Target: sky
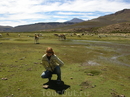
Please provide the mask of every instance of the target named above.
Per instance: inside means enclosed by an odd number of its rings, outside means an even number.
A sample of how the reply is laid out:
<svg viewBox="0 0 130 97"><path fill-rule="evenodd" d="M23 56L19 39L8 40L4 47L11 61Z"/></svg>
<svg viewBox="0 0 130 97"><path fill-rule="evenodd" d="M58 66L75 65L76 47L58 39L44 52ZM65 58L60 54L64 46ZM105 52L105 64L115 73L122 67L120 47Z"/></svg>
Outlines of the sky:
<svg viewBox="0 0 130 97"><path fill-rule="evenodd" d="M64 22L70 20L74 18L78 18L84 20L90 20L102 16L114 13L121 10L126 9L130 9L130 0L0 0L0 25L3 26L10 26L15 27L15 26L31 24L45 22Z"/></svg>

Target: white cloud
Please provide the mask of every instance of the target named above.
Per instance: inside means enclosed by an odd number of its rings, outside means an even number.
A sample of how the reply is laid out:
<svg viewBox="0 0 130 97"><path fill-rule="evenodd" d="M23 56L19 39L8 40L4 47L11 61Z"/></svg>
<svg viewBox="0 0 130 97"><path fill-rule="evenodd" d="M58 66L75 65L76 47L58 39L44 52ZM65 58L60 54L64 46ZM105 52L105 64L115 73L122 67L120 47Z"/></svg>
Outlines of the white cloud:
<svg viewBox="0 0 130 97"><path fill-rule="evenodd" d="M9 26L11 25L12 26L13 27L17 25L28 24L30 23L25 21L20 21L16 20L18 21L1 21L0 24L2 25ZM10 24L10 25L7 25L9 24Z"/></svg>
<svg viewBox="0 0 130 97"><path fill-rule="evenodd" d="M66 22L68 20L63 19L60 19L56 20L56 22Z"/></svg>
<svg viewBox="0 0 130 97"><path fill-rule="evenodd" d="M60 7L56 10L63 11L86 11L84 12L98 11L107 12L105 11L109 12L118 11L119 9L123 9L125 7L129 7L130 9L130 4L122 2L120 2L109 0L75 0L75 1L70 3L69 1L69 3L65 3L59 6ZM56 7L52 5L51 7Z"/></svg>
<svg viewBox="0 0 130 97"><path fill-rule="evenodd" d="M88 19L96 18L97 17L101 15L99 14L95 14L95 12L109 13L113 13L117 11L121 10L125 8L130 8L130 2L124 2L124 0L2 0L0 3L0 25L9 25L14 26L29 23L25 20L29 20L31 24L32 23L34 22L55 21L62 21L66 20L71 19L74 17L82 18L87 20ZM13 22L14 21L16 22Z"/></svg>
<svg viewBox="0 0 130 97"><path fill-rule="evenodd" d="M68 11L70 12L57 12L57 14L62 15L79 15L88 14L90 13L78 12L72 12Z"/></svg>
<svg viewBox="0 0 130 97"><path fill-rule="evenodd" d="M25 13L32 13L41 12L41 7L42 5L41 4L43 0L2 0L4 1L0 3L0 14L3 13L10 14Z"/></svg>

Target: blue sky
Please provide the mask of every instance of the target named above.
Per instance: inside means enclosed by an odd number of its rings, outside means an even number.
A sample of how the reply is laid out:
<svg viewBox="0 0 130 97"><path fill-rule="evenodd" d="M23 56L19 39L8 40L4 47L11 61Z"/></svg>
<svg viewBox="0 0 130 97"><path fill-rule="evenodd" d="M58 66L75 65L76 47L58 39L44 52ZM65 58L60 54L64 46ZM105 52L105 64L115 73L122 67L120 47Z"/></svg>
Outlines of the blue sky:
<svg viewBox="0 0 130 97"><path fill-rule="evenodd" d="M108 15L109 14L125 9L130 9L130 0L1 0L0 5L0 25L5 26L14 26L30 24L41 22L63 22L76 18L82 19L87 21L92 19L97 18L100 16Z"/></svg>

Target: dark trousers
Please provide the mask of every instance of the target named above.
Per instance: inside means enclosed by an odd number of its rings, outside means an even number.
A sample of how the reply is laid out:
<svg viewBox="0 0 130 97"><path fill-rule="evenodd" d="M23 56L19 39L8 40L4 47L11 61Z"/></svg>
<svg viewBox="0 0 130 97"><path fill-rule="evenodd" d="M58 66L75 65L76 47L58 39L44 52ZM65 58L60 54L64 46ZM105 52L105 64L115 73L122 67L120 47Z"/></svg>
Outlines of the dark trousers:
<svg viewBox="0 0 130 97"><path fill-rule="evenodd" d="M42 78L49 78L47 79L51 80L52 74L56 74L57 76L57 80L61 80L61 73L60 66L57 66L55 67L53 72L48 70L44 71L41 75Z"/></svg>

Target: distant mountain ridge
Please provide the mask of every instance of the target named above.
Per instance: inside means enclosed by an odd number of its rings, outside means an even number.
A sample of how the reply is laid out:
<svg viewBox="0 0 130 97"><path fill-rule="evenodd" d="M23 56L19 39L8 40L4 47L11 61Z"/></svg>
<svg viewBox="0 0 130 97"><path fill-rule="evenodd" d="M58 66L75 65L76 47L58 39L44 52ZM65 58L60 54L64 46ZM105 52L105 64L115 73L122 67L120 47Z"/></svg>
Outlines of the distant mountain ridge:
<svg viewBox="0 0 130 97"><path fill-rule="evenodd" d="M38 23L27 25L23 25L14 27L11 31L12 32L20 32L18 31L23 32L27 32L40 31L44 31L49 29L53 29L59 27L68 26L74 24L73 22L67 22L63 23L57 22L51 22L47 23Z"/></svg>
<svg viewBox="0 0 130 97"><path fill-rule="evenodd" d="M10 32L13 28L14 27L8 26L0 26L0 32L8 32L9 31Z"/></svg>
<svg viewBox="0 0 130 97"><path fill-rule="evenodd" d="M41 31L51 29L59 27L67 26L77 23L79 23L85 21L77 18L75 18L69 21L63 22L64 23L60 22L49 22L45 23L47 22L43 23L45 22L41 23L43 22L39 23L24 25L22 25L14 27L8 26L0 26L0 31L3 32L9 32L7 31L12 32L25 32L30 31L28 32L32 31L30 32L35 31L39 31L43 30Z"/></svg>
<svg viewBox="0 0 130 97"><path fill-rule="evenodd" d="M125 22L130 22L130 9L125 9L120 11L119 11L115 13L103 16L101 16L97 18L87 21L83 22L78 24L77 27L79 26L80 28L81 26L84 27L82 26L87 27L99 27L113 24Z"/></svg>
<svg viewBox="0 0 130 97"><path fill-rule="evenodd" d="M130 9L126 9L119 11L113 14L102 16L98 18L90 20L93 21L101 21L99 22L109 21L108 24L110 23L111 25L111 21L113 23L128 22L130 21Z"/></svg>
<svg viewBox="0 0 130 97"><path fill-rule="evenodd" d="M74 18L71 20L65 22L70 22L77 23L84 22L84 20L76 18Z"/></svg>
<svg viewBox="0 0 130 97"><path fill-rule="evenodd" d="M85 29L90 30L93 28L97 28L106 26L111 25L115 26L114 25L114 24L118 24L126 22L128 22L129 24L130 20L130 9L123 9L123 10L116 12L115 13L103 16L101 16L97 18L83 22L71 25L72 26L65 27L61 29L60 28L56 30L61 30L59 31L63 30L66 31L64 30L71 31L84 31Z"/></svg>
<svg viewBox="0 0 130 97"><path fill-rule="evenodd" d="M82 29L102 27L110 25L118 24L126 22L130 22L130 9L123 9L123 10L116 12L115 13L103 16L101 16L97 18L90 20L86 21L76 18L72 19L72 20L61 23L60 22L56 22L42 23L38 23L26 25L23 25L14 27L4 26L0 26L0 31L8 32L6 31L13 32L26 32L41 31L48 31L46 30L53 31L51 30L56 31L72 31Z"/></svg>

